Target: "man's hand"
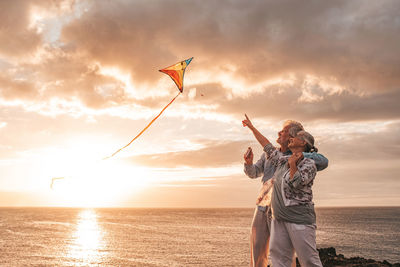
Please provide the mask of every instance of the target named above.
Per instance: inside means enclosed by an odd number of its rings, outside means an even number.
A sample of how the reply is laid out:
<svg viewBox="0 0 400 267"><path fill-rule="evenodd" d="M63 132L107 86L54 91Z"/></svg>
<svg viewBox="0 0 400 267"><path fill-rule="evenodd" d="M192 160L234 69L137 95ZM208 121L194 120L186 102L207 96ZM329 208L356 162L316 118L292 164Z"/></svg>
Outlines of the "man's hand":
<svg viewBox="0 0 400 267"><path fill-rule="evenodd" d="M242 121L243 126L245 127L247 126L252 132L257 140L263 148L268 144L270 144L269 140L265 137L255 128L246 114L245 115L246 119Z"/></svg>
<svg viewBox="0 0 400 267"><path fill-rule="evenodd" d="M254 127L251 122L247 115L245 114L246 119L242 121L243 127L247 127L246 126L250 128L248 129L253 129Z"/></svg>
<svg viewBox="0 0 400 267"><path fill-rule="evenodd" d="M297 170L297 165L304 157L302 152L296 152L289 157L288 161L290 169L290 178L292 179Z"/></svg>
<svg viewBox="0 0 400 267"><path fill-rule="evenodd" d="M253 163L253 158L254 156L251 148L250 146L244 155L244 159L246 164L248 165L252 165Z"/></svg>

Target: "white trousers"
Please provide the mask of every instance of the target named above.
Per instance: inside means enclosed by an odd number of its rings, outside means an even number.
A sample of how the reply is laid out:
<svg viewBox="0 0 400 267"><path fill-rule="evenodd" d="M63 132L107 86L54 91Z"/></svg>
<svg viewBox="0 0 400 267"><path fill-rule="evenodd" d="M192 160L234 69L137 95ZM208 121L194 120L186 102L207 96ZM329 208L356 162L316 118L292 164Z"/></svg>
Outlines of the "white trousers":
<svg viewBox="0 0 400 267"><path fill-rule="evenodd" d="M322 267L318 252L316 248L316 225L305 225L286 222L274 219L272 219L270 243L270 253L272 265L274 267L290 267L292 262L292 258L295 250L302 267L316 267L314 266Z"/></svg>
<svg viewBox="0 0 400 267"><path fill-rule="evenodd" d="M270 235L270 231L268 223L268 217L267 211L263 211L256 207L252 223L251 232L251 239L250 244L251 254L251 258L250 267L267 267L268 263L267 254L268 256L268 246Z"/></svg>

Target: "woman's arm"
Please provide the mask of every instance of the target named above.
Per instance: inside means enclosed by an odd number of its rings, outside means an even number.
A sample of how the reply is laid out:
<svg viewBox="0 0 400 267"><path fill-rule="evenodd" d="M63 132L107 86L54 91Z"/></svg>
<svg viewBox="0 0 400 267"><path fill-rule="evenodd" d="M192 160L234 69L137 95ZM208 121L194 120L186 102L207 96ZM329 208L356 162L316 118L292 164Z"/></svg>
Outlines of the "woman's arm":
<svg viewBox="0 0 400 267"><path fill-rule="evenodd" d="M317 170L314 161L310 159L306 158L305 158L299 162L296 166L296 170L293 175L293 177L291 174L290 178L289 183L292 187L297 188L305 186L313 181L315 177Z"/></svg>
<svg viewBox="0 0 400 267"><path fill-rule="evenodd" d="M288 160L288 162L290 169L290 179L293 179L294 175L298 170L297 165L299 162L299 161L303 159L304 157L302 153L303 152L295 152L297 153L293 153Z"/></svg>

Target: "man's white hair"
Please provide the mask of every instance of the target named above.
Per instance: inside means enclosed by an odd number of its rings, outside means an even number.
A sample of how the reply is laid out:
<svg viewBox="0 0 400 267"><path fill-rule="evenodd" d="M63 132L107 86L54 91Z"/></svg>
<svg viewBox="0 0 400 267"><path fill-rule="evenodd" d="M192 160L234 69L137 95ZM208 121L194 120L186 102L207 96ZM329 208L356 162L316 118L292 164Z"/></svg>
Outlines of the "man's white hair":
<svg viewBox="0 0 400 267"><path fill-rule="evenodd" d="M286 120L283 125L283 127L285 127L289 126L289 134L291 137L295 137L299 131L304 131L304 128L300 122L292 120Z"/></svg>

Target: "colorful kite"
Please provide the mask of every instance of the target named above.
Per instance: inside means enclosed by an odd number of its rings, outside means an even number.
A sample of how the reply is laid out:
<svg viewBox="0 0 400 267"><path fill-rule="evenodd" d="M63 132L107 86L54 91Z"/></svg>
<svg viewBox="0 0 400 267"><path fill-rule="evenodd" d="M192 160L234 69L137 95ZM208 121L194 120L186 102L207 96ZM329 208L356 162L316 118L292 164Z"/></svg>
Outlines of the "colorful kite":
<svg viewBox="0 0 400 267"><path fill-rule="evenodd" d="M186 67L189 65L193 58L192 56L192 58L182 61L173 65L160 70L159 71L164 73L170 76L177 86L181 93L183 92L183 80Z"/></svg>
<svg viewBox="0 0 400 267"><path fill-rule="evenodd" d="M159 71L164 73L170 76L177 86L179 90L179 92L161 111L150 123L125 146L119 149L110 156L103 159L107 159L112 157L122 150L127 147L135 140L145 131L151 126L151 125L164 111L183 91L183 80L185 72L186 67L189 65L193 58L188 59L185 60L165 68L160 70Z"/></svg>

